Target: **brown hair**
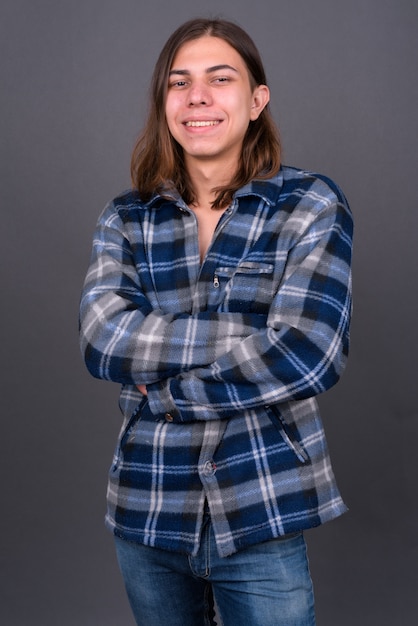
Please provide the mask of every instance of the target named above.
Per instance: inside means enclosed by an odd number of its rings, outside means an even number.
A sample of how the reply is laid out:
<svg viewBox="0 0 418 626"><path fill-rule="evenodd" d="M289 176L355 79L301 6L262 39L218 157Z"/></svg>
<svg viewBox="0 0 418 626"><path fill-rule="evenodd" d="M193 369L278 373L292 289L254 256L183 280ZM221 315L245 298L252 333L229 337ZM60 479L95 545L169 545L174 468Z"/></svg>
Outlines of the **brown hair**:
<svg viewBox="0 0 418 626"><path fill-rule="evenodd" d="M184 43L205 36L213 36L224 40L238 52L246 64L252 89L259 85L266 84L266 77L260 55L254 43L247 33L237 25L226 20L198 18L189 21L180 26L170 37L163 48L157 61L151 82L150 107L147 122L134 148L131 161L131 175L133 184L138 190L142 199L147 200L157 191L162 191L168 184L174 186L188 205L194 201L195 195L184 163L182 147L171 136L165 119L165 107L169 75L175 55ZM256 121L251 121L244 139L239 165L234 177L227 186L216 189L216 198L212 207L222 207L229 204L235 191L255 178L269 178L279 171L281 153L279 136L267 104Z"/></svg>

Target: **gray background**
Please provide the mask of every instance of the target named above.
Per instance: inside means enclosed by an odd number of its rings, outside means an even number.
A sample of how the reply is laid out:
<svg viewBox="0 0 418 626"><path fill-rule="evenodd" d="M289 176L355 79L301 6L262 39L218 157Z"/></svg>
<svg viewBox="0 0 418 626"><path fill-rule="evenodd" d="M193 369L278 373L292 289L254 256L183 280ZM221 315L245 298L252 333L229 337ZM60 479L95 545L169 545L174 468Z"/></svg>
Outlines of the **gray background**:
<svg viewBox="0 0 418 626"><path fill-rule="evenodd" d="M334 466L351 513L308 534L312 570L316 588L318 626L396 626L417 624L417 375L417 263L416 158L418 92L417 75L417 0L222 0L208 1L72 0L2 0L0 11L1 235L2 273L1 338L3 369L1 380L1 550L0 622L6 626L133 626L116 565L111 538L103 526L107 472L120 423L116 385L92 380L84 369L77 345L78 298L87 266L94 223L105 202L129 186L129 155L143 120L149 79L156 57L168 34L184 20L198 15L218 14L238 21L255 39L263 56L273 93L273 110L281 129L287 164L314 169L335 179L347 194L355 216L355 309L351 358L344 379L321 400Z"/></svg>

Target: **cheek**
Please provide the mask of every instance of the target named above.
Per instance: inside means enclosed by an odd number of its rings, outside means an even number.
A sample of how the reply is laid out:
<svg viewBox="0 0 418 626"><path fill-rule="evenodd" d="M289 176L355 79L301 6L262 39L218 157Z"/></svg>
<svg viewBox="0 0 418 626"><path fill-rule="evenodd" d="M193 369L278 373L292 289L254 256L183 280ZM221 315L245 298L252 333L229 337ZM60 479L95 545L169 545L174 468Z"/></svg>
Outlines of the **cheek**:
<svg viewBox="0 0 418 626"><path fill-rule="evenodd" d="M240 124L244 124L249 123L251 116L251 103L252 101L248 98L236 98L232 104L231 102L231 110L234 110L236 119L239 120Z"/></svg>
<svg viewBox="0 0 418 626"><path fill-rule="evenodd" d="M168 123L172 122L174 119L176 115L178 108L178 104L175 98L171 97L173 96L168 96L166 101L165 110L166 119Z"/></svg>

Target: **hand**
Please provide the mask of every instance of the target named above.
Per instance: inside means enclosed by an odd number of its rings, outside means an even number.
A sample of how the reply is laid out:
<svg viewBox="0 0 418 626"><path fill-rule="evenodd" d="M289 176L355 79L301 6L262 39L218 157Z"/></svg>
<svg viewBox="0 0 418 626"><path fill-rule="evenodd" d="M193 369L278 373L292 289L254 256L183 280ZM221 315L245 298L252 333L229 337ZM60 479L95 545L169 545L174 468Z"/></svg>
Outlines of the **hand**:
<svg viewBox="0 0 418 626"><path fill-rule="evenodd" d="M142 394L146 396L147 394L147 389L145 385L136 385L138 389Z"/></svg>

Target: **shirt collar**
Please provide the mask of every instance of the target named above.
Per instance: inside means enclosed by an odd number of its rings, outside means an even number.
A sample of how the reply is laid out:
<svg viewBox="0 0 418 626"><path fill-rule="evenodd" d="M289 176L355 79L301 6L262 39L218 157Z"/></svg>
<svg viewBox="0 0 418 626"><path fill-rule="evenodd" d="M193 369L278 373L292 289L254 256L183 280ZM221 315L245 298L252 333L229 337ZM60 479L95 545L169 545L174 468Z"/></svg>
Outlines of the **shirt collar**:
<svg viewBox="0 0 418 626"><path fill-rule="evenodd" d="M237 198L254 195L260 197L269 205L274 205L277 201L281 191L283 183L283 174L281 169L278 174L269 179L255 179L241 188L234 194L234 198ZM184 205L184 202L177 190L168 184L167 186L156 193L143 206L146 208L157 207L165 201L172 201L180 205Z"/></svg>
<svg viewBox="0 0 418 626"><path fill-rule="evenodd" d="M261 180L263 179L256 179L244 186L235 193L234 197L238 198L246 196L255 195L260 197L269 205L274 205L278 200L283 184L283 174L281 169L278 174L269 179Z"/></svg>

